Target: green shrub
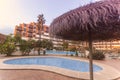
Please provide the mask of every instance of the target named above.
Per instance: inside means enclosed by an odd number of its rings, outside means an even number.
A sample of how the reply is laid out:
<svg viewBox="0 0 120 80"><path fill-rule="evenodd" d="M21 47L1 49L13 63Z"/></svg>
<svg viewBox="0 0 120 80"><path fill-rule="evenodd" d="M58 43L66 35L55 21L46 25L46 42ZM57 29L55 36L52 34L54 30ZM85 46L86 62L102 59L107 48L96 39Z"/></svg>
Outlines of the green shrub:
<svg viewBox="0 0 120 80"><path fill-rule="evenodd" d="M93 59L98 60L103 60L105 58L105 54L104 56L103 52L98 51L93 54Z"/></svg>
<svg viewBox="0 0 120 80"><path fill-rule="evenodd" d="M19 45L20 49L21 53L22 51L22 55L29 55L29 54L33 48L34 47L31 41L29 40L30 41L21 40L20 47Z"/></svg>
<svg viewBox="0 0 120 80"><path fill-rule="evenodd" d="M0 54L6 54L7 56L11 56L13 52L14 52L16 47L15 48L14 38L10 36L7 36L6 41L5 39L4 43L1 43L0 46Z"/></svg>
<svg viewBox="0 0 120 80"><path fill-rule="evenodd" d="M3 43L5 44L0 44L0 53L2 54L6 54L7 56L11 56L12 54L15 50L15 45L13 44L7 43Z"/></svg>
<svg viewBox="0 0 120 80"><path fill-rule="evenodd" d="M95 60L103 60L105 58L105 54L104 56L103 52L98 51L94 53L93 52L92 58ZM89 59L89 56L88 57Z"/></svg>

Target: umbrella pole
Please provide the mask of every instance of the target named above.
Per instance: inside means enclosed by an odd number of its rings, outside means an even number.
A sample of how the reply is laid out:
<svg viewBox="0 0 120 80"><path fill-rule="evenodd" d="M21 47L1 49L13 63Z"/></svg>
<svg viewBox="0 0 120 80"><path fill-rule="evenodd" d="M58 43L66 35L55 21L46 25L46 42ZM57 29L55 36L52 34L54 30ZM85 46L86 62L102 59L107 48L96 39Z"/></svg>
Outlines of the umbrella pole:
<svg viewBox="0 0 120 80"><path fill-rule="evenodd" d="M92 37L91 31L90 29L88 36L89 40L89 63L90 75L90 80L93 80L93 66L92 53L93 55L92 46L92 39L91 35Z"/></svg>

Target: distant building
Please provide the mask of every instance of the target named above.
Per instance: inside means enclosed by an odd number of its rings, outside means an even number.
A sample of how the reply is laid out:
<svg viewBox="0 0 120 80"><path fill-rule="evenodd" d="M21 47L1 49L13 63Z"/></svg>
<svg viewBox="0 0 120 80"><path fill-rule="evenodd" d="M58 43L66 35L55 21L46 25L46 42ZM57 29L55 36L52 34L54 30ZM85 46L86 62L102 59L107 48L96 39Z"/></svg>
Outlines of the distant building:
<svg viewBox="0 0 120 80"><path fill-rule="evenodd" d="M39 32L37 26L38 25L34 22L29 23L31 24L25 24L25 23L17 25L15 28L14 33L14 35L18 34L21 35L22 39L29 40L27 39L31 39L38 40L40 36L39 37ZM120 41L106 42L102 41L104 42L93 42L93 47L95 47L95 49L100 50L106 50L104 51L109 50L107 51L111 50L118 49L120 48ZM49 27L47 25L43 25L43 27L41 31L41 40L45 39L50 40L53 42L54 47L61 47L62 49L62 45L64 40L50 37L49 32ZM89 46L88 45L88 43L86 42L80 43L82 44L76 43L73 41L66 40L69 42L69 46L79 46L77 45L85 47ZM1 43L4 39L5 41L5 35L0 34L0 41Z"/></svg>
<svg viewBox="0 0 120 80"><path fill-rule="evenodd" d="M4 42L6 38L6 35L0 33L0 43Z"/></svg>
<svg viewBox="0 0 120 80"><path fill-rule="evenodd" d="M38 40L39 40L40 36L39 35L39 31L37 27L37 24L34 22L29 23L31 24L25 24L25 23L17 25L15 28L14 33L14 35L18 34L21 35L22 39L27 40L31 39ZM49 35L49 27L47 25L43 25L43 28L41 30L41 40L46 39L47 40L51 40L53 43L54 47L63 47L61 46L62 44L62 39L51 38Z"/></svg>
<svg viewBox="0 0 120 80"><path fill-rule="evenodd" d="M112 50L116 50L120 49L120 41L119 40L117 41L107 41L99 42L95 42L93 43L94 47L98 50L108 51Z"/></svg>
<svg viewBox="0 0 120 80"><path fill-rule="evenodd" d="M26 24L24 23L16 26L14 31L14 35L18 34L21 35L22 39L23 39L27 40L33 38L31 39L38 40L39 38L39 32L37 26L38 25L34 22L33 22L29 24ZM44 25L43 26L43 27L41 31L41 39L49 39L48 34L48 28L49 30L48 26Z"/></svg>
<svg viewBox="0 0 120 80"><path fill-rule="evenodd" d="M120 50L120 40L115 40L117 41L102 41L98 42L100 41L94 42L93 41L93 46L96 50L105 51L116 51ZM88 47L88 42L83 42L81 45L81 46L86 47Z"/></svg>

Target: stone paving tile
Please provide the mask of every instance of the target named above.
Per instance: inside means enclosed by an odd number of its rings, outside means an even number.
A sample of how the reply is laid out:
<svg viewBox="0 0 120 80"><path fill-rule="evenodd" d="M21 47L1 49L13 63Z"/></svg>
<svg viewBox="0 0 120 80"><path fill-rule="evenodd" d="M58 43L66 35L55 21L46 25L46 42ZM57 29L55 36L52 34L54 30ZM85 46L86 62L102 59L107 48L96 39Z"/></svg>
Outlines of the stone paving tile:
<svg viewBox="0 0 120 80"><path fill-rule="evenodd" d="M83 79L78 79L72 78L65 76L64 76L50 72L38 70L0 70L0 80L81 80Z"/></svg>
<svg viewBox="0 0 120 80"><path fill-rule="evenodd" d="M119 71L120 71L120 60L118 59L111 59L107 60L101 60L103 61L96 60L96 62L97 62L108 65L113 67Z"/></svg>

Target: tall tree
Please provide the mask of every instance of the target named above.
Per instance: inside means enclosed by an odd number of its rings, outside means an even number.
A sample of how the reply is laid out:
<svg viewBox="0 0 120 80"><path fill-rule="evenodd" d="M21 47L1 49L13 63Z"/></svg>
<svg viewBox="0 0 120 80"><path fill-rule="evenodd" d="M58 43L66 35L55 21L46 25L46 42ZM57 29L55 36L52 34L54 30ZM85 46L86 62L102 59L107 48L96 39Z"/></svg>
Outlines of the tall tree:
<svg viewBox="0 0 120 80"><path fill-rule="evenodd" d="M39 42L41 42L41 36L43 28L43 24L45 24L45 21L44 16L45 15L41 14L39 16L38 14L37 26L39 33ZM38 55L40 55L40 46L38 50Z"/></svg>
<svg viewBox="0 0 120 80"><path fill-rule="evenodd" d="M34 41L32 40L24 41L26 40L21 40L20 46L20 50L22 53L22 55L29 55L29 54L34 47Z"/></svg>
<svg viewBox="0 0 120 80"><path fill-rule="evenodd" d="M16 34L14 37L16 43L20 43L22 39L21 38L20 34Z"/></svg>
<svg viewBox="0 0 120 80"><path fill-rule="evenodd" d="M52 49L53 48L53 44L52 41L47 40L43 40L41 46L43 47L41 48Z"/></svg>

